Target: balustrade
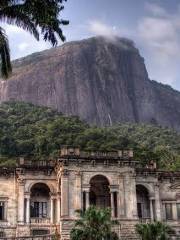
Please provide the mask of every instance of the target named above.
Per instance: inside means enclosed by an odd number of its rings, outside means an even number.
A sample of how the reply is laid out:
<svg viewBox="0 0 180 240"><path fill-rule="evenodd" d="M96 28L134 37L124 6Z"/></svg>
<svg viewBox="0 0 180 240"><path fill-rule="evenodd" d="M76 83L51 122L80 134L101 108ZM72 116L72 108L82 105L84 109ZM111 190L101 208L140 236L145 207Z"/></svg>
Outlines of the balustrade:
<svg viewBox="0 0 180 240"><path fill-rule="evenodd" d="M46 224L50 224L50 218L31 218L30 220L31 224L43 224L41 225Z"/></svg>
<svg viewBox="0 0 180 240"><path fill-rule="evenodd" d="M49 234L47 235L32 236L17 237L5 238L0 238L2 240L53 240L60 235Z"/></svg>

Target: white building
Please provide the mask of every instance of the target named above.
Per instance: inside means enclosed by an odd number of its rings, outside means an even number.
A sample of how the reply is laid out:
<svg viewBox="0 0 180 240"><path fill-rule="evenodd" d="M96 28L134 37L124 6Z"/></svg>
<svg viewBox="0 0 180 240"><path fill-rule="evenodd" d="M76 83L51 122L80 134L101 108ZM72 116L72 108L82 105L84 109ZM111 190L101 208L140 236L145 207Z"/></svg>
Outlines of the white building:
<svg viewBox="0 0 180 240"><path fill-rule="evenodd" d="M174 228L177 234L180 234L180 172L176 172L158 171L153 164L148 168L142 169L138 169L138 163L134 160L132 151L120 151L109 153L83 153L77 148L70 148L66 147L61 150L60 158L55 161L44 161L38 162L20 159L19 166L13 169L5 168L0 168L0 235L8 237L36 235L54 233L56 228L60 233L62 239L69 239L69 234L72 227L77 216L75 211L78 209L86 209L91 205L95 205L99 207L110 207L112 212L112 218L118 220L119 224L115 230L122 236L126 235L126 239L134 234L134 225L139 222L148 222L156 220L165 222Z"/></svg>

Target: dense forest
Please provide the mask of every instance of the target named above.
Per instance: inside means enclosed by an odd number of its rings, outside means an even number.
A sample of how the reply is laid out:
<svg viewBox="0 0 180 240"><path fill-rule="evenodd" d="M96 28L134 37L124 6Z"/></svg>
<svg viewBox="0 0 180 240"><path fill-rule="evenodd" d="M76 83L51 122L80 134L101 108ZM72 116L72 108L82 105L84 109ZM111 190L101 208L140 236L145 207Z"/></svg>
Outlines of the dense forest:
<svg viewBox="0 0 180 240"><path fill-rule="evenodd" d="M75 145L86 151L93 151L97 150L104 151L110 151L120 149L134 149L136 159L139 160L142 165L146 165L150 159L156 160L159 168L163 169L176 170L180 169L180 134L172 130L153 125L137 124L120 124L111 127L101 128L90 126L84 122L80 121L78 117L67 117L55 111L48 108L35 106L31 104L16 102L8 102L10 103L5 103L0 106L0 166L12 166L16 163L16 159L20 156L30 157L36 160L57 157L61 145Z"/></svg>

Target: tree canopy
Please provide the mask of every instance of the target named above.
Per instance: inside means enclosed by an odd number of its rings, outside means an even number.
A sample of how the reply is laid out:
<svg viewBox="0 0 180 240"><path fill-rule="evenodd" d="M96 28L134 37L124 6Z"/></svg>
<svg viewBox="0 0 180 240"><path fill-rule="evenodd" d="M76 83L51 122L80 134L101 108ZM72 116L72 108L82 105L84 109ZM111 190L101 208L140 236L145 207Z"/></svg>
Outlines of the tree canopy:
<svg viewBox="0 0 180 240"><path fill-rule="evenodd" d="M75 221L75 225L71 231L70 235L70 239L73 240L100 240L104 239L105 240L117 240L119 239L117 234L111 230L114 223L111 219L111 209L99 209L94 206L90 206L85 212L80 211L80 219L79 219Z"/></svg>
<svg viewBox="0 0 180 240"><path fill-rule="evenodd" d="M151 160L156 160L158 167L162 169L175 170L180 169L180 134L167 128L163 128L158 126L141 124L132 124L128 123L124 124L120 124L110 127L104 127L104 128L89 126L86 122L80 121L78 117L67 117L51 109L44 107L38 107L31 104L16 102L11 102L0 105L0 152L1 160L0 164L5 164L5 159L11 159L10 164L14 163L16 158L20 156L31 157L35 160L42 159L47 159L53 157L58 157L59 148L63 145L72 145L79 146L82 150L89 151L112 151L122 149L134 149L135 157L144 166Z"/></svg>
<svg viewBox="0 0 180 240"><path fill-rule="evenodd" d="M41 34L43 39L50 42L54 46L58 44L59 39L65 42L65 37L62 32L61 25L65 25L69 24L69 21L61 19L59 19L60 12L64 9L63 2L67 0L0 0L0 22L6 22L4 23L15 25L27 31L35 37L38 41ZM0 26L0 51L1 69L1 73L4 78L8 77L12 70L10 58L10 53L8 39L4 29Z"/></svg>
<svg viewBox="0 0 180 240"><path fill-rule="evenodd" d="M172 232L172 229L167 225L163 223L159 222L152 222L154 223L142 224L137 224L136 226L136 230L137 234L141 237L142 240L166 240L170 239L169 237L169 233Z"/></svg>

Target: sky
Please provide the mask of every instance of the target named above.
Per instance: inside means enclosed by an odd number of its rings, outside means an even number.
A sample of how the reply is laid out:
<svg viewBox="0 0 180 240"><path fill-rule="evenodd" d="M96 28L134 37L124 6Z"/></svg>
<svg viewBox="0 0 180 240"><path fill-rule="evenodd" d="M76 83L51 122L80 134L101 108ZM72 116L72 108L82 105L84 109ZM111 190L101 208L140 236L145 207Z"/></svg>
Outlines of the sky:
<svg viewBox="0 0 180 240"><path fill-rule="evenodd" d="M117 36L130 38L134 41L141 54L144 58L147 69L150 79L170 85L175 89L180 90L180 0L90 0L66 0L68 1L64 4L65 8L60 17L61 18L69 20L70 22L69 26L64 26L63 30L66 37L67 41L78 40L98 35L109 37ZM25 56L34 52L41 51L51 47L50 44L42 40L38 42L28 33L24 32L23 30L11 25L3 25L9 38L11 51L11 57L14 59Z"/></svg>

